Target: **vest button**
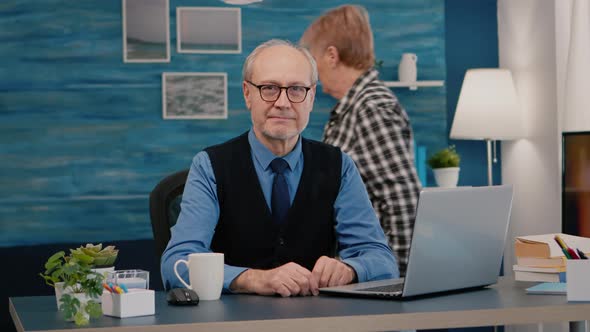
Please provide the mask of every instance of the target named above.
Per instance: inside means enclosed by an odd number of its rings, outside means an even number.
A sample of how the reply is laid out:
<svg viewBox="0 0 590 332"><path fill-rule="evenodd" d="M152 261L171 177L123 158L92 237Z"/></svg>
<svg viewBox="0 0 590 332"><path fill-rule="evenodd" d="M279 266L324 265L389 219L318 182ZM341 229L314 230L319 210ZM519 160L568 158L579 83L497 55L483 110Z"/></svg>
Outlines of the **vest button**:
<svg viewBox="0 0 590 332"><path fill-rule="evenodd" d="M281 238L283 237L279 238L279 245L282 246L283 246L285 242L283 238Z"/></svg>

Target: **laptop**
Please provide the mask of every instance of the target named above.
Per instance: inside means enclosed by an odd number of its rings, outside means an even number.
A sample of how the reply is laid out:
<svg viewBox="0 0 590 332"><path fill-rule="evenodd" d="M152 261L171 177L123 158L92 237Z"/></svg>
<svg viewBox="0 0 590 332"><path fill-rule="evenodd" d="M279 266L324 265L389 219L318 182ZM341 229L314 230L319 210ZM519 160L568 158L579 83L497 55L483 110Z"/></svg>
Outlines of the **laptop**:
<svg viewBox="0 0 590 332"><path fill-rule="evenodd" d="M498 281L511 212L513 189L510 184L500 186L443 188L425 188L420 193L406 274L404 278L373 281L319 289L321 294L403 299L446 292L472 289L491 285Z"/></svg>

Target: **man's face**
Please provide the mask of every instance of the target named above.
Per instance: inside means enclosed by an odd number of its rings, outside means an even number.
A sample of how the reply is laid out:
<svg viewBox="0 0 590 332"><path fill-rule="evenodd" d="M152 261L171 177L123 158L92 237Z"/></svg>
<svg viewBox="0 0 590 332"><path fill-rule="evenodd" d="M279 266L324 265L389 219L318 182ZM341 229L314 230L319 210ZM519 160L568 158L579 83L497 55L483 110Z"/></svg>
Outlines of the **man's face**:
<svg viewBox="0 0 590 332"><path fill-rule="evenodd" d="M294 103L289 100L285 89L281 89L279 97L275 102L269 102L262 99L258 88L246 82L243 82L244 97L247 106L250 111L254 130L257 136L263 143L271 141L290 141L297 138L307 125L315 96L315 85L312 87L311 76L311 66L304 54L293 48L281 45L268 48L262 51L255 60L252 66L252 73L249 80L255 85L276 85L284 87L293 86L300 86L311 87L304 101L300 103Z"/></svg>

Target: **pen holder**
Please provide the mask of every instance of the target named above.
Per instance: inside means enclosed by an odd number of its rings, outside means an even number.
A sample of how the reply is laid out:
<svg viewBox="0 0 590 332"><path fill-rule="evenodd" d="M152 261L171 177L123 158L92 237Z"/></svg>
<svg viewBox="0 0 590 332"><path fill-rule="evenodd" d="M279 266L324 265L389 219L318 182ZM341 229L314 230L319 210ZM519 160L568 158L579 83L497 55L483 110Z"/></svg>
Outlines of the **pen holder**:
<svg viewBox="0 0 590 332"><path fill-rule="evenodd" d="M567 301L590 301L590 260L571 259L566 262L567 282Z"/></svg>
<svg viewBox="0 0 590 332"><path fill-rule="evenodd" d="M155 314L155 296L153 290L145 289L129 289L128 293L119 294L117 293L104 292L102 295L102 310L104 315L122 318L131 317L153 315Z"/></svg>

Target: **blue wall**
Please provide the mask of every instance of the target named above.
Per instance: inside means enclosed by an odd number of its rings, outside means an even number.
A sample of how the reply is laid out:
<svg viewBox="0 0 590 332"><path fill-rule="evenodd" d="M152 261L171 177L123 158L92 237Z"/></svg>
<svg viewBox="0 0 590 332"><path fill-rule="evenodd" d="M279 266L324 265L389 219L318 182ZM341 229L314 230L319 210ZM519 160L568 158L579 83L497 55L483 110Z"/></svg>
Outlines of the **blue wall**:
<svg viewBox="0 0 590 332"><path fill-rule="evenodd" d="M76 241L92 242L151 238L147 198L150 191L164 175L189 166L191 158L204 147L221 142L248 129L250 125L249 114L244 108L240 82L241 66L247 54L259 43L272 38L298 39L307 25L326 9L346 3L340 0L316 1L293 1L269 0L242 7L242 54L180 54L176 52L176 6L226 6L219 0L170 0L171 63L122 63L121 0L50 1L8 0L0 5L0 123L0 247ZM445 12L443 0L371 0L362 2L370 13L374 32L377 58L383 61L382 80L396 79L397 64L403 51L417 53L419 57L419 80L445 80ZM228 120L163 120L161 114L161 76L162 72L228 72ZM418 144L426 146L429 152L447 145L446 87L416 90L400 89L395 90L410 115ZM306 133L308 137L319 139L334 99L320 93Z"/></svg>
<svg viewBox="0 0 590 332"><path fill-rule="evenodd" d="M491 68L498 67L498 50L497 7L496 0L445 0L445 29L447 76L447 130L449 134L464 75L467 69L474 68ZM482 141L458 140L450 140L450 144L455 144L462 158L459 185L471 185L476 186L488 184L487 175L487 156L486 143ZM500 143L497 142L498 163L494 165L493 176L495 184L499 184L501 179L500 154Z"/></svg>

